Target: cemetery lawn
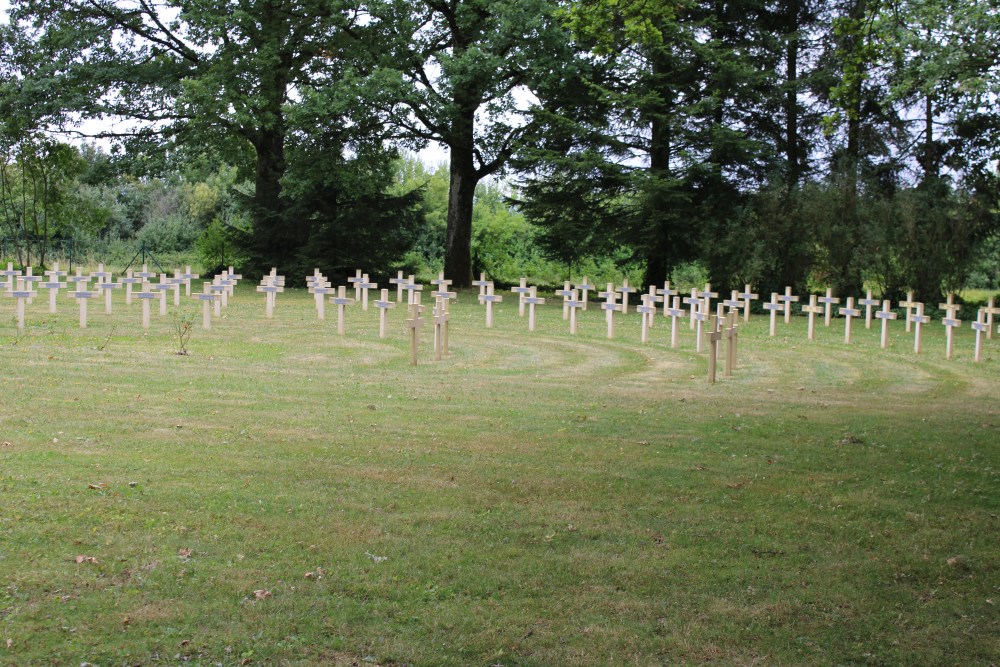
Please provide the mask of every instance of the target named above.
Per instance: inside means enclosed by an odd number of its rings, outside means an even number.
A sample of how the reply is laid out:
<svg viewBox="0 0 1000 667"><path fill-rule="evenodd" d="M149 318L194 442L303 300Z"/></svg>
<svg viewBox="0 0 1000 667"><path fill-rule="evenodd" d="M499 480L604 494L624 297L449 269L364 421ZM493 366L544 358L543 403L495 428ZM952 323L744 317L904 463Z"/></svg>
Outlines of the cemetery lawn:
<svg viewBox="0 0 1000 667"><path fill-rule="evenodd" d="M613 342L605 338L604 316L592 303L572 338L554 297L540 310L534 335L508 292L489 331L472 292L453 306L450 358L432 362L429 318L423 326L419 366L411 367L402 311L390 312L390 337L377 339L377 311L348 308L346 336L336 336L336 307L320 322L304 289L278 295L274 320L265 320L262 296L241 285L222 320L203 332L197 303L188 356L178 356L170 319L153 315L152 330L143 336L138 303L107 316L95 301L86 331L78 328L75 302L60 295L60 314L49 316L45 297L29 307L27 332L13 332L13 300L0 301L0 664L5 665L554 665L991 665L1000 661L1000 342L985 341L984 363L972 362L972 331L957 331L955 359L944 360L944 328L936 320L925 328L924 353L917 358L901 322L892 322L890 350L880 351L878 329L855 319L853 345L843 345L843 319L807 342L804 317L768 336L766 315L754 315L739 337L740 368L711 387L685 321L679 350L669 349L669 319L658 317L650 345L640 346L637 314L621 319Z"/></svg>

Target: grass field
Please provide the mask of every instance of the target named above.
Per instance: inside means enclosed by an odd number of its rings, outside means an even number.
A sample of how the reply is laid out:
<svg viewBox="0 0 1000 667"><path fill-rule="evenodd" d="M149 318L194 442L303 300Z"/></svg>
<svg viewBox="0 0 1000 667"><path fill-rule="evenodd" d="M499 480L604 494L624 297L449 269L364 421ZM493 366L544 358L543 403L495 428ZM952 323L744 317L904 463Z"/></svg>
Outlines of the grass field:
<svg viewBox="0 0 1000 667"><path fill-rule="evenodd" d="M12 299L0 303L0 665L202 665L992 665L1000 658L1000 340L987 341L984 363L972 363L972 331L960 330L954 360L945 361L943 326L933 321L918 358L901 323L893 323L891 350L879 350L878 330L856 325L854 344L844 346L842 320L807 342L803 317L768 338L766 316L756 315L740 332L740 368L710 387L686 323L679 350L669 349L669 320L658 319L651 344L640 346L637 314L621 319L616 340L606 340L603 315L592 306L572 338L557 306L544 306L534 335L507 296L490 331L472 293L453 306L450 358L433 364L425 324L420 365L411 367L402 312L391 312L390 338L378 341L376 311L349 310L346 336L337 337L334 308L321 323L303 289L279 295L274 320L264 320L263 297L241 286L221 321L202 332L199 313L187 356L178 356L169 317L142 333L139 305L118 303L111 317L94 301L88 330L78 329L76 304L62 295L59 315L47 315L45 297L29 307L27 332L15 335Z"/></svg>

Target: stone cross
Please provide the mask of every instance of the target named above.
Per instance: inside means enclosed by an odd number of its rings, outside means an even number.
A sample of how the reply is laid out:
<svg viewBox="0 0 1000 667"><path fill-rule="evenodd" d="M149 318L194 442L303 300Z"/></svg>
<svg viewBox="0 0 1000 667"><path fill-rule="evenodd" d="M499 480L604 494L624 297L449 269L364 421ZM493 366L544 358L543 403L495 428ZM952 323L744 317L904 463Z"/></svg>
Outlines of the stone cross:
<svg viewBox="0 0 1000 667"><path fill-rule="evenodd" d="M180 270L175 268L174 276L167 279L167 282L175 286L173 293L174 306L179 308L180 304L181 289L185 284L185 279L180 276Z"/></svg>
<svg viewBox="0 0 1000 667"><path fill-rule="evenodd" d="M938 304L940 308L946 311L946 316L941 319L941 323L946 327L946 359L951 359L953 354L953 331L961 326L962 320L957 319L957 311L959 306L953 303L953 295L949 295L948 303L944 304Z"/></svg>
<svg viewBox="0 0 1000 667"><path fill-rule="evenodd" d="M67 283L72 283L74 287L74 290L87 291L90 279L89 275L83 275L79 265L76 269L76 274L67 278ZM81 286L83 290L80 290Z"/></svg>
<svg viewBox="0 0 1000 667"><path fill-rule="evenodd" d="M651 329L655 324L656 308L657 308L656 304L661 303L666 304L668 297L664 296L661 290L654 285L650 285L647 293L644 295L647 299L649 304L653 305L654 309L654 313L649 319L648 325Z"/></svg>
<svg viewBox="0 0 1000 667"><path fill-rule="evenodd" d="M571 294L570 299L566 302L569 312L570 334L574 336L577 332L577 313L578 309L585 309L586 305L586 302L578 298L576 290L574 289Z"/></svg>
<svg viewBox="0 0 1000 667"><path fill-rule="evenodd" d="M380 339L386 338L387 328L387 311L392 308L395 308L396 303L388 300L388 289L382 289L380 298L373 303L379 310L379 335Z"/></svg>
<svg viewBox="0 0 1000 667"><path fill-rule="evenodd" d="M926 324L930 322L930 316L924 315L924 304L919 302L911 303L915 309L915 313L908 315L908 320L914 324L914 336L915 334L914 351L915 354L920 354L922 345L921 338L921 325Z"/></svg>
<svg viewBox="0 0 1000 667"><path fill-rule="evenodd" d="M571 281L566 280L562 289L557 290L553 293L557 296L563 296L563 310L562 312L564 321L569 319L569 311L568 302L575 292L575 290L571 286Z"/></svg>
<svg viewBox="0 0 1000 667"><path fill-rule="evenodd" d="M680 305L680 296L672 296L672 306L665 309L665 316L671 317L671 348L677 349L678 345L678 334L679 318L685 317L686 311Z"/></svg>
<svg viewBox="0 0 1000 667"><path fill-rule="evenodd" d="M698 296L707 301L705 311L710 313L711 309L711 300L716 298L719 296L718 292L713 292L712 289L711 283L706 283L704 289L697 292Z"/></svg>
<svg viewBox="0 0 1000 667"><path fill-rule="evenodd" d="M510 291L519 295L519 310L518 312L520 317L524 317L525 313L525 307L524 296L530 292L530 287L527 286L527 277L521 277L519 286L511 288Z"/></svg>
<svg viewBox="0 0 1000 667"><path fill-rule="evenodd" d="M355 275L350 277L346 277L346 281L354 287L355 291L355 300L360 300L360 289L357 284L364 280L361 269L357 269Z"/></svg>
<svg viewBox="0 0 1000 667"><path fill-rule="evenodd" d="M105 298L105 313L110 315L112 312L112 294L113 290L122 287L122 283L115 283L111 281L111 274L109 273L104 281L95 284L95 288L99 291L103 291Z"/></svg>
<svg viewBox="0 0 1000 667"><path fill-rule="evenodd" d="M92 281L98 284L102 283L108 280L110 280L111 274L105 270L103 263L99 263L97 271L90 273L91 282Z"/></svg>
<svg viewBox="0 0 1000 667"><path fill-rule="evenodd" d="M493 328L493 304L496 303L502 302L503 296L494 294L494 287L492 282L489 282L486 287L486 293L479 296L479 302L486 305L486 328Z"/></svg>
<svg viewBox="0 0 1000 667"><path fill-rule="evenodd" d="M784 309L784 305L779 302L779 296L777 292L772 292L770 302L764 304L763 308L770 312L770 325L769 332L771 337L775 336L776 330L776 316L778 311Z"/></svg>
<svg viewBox="0 0 1000 667"><path fill-rule="evenodd" d="M658 308L653 300L656 297L647 293L641 296L641 303L637 306L637 310L641 315L641 343L645 344L648 343L650 325L658 310ZM654 291L657 288L653 286Z"/></svg>
<svg viewBox="0 0 1000 667"><path fill-rule="evenodd" d="M995 306L995 297L991 295L988 300L988 303L986 307L982 309L986 317L987 329L987 339L993 339L993 331L994 315L1000 315L1000 308Z"/></svg>
<svg viewBox="0 0 1000 667"><path fill-rule="evenodd" d="M414 296L414 301L409 304L410 312L410 318L406 320L407 325L410 331L411 353L411 365L417 365L417 353L419 342L419 330L423 322L422 315L422 307L420 304L420 294L418 291Z"/></svg>
<svg viewBox="0 0 1000 667"><path fill-rule="evenodd" d="M222 284L220 276L215 276L209 286L210 292L219 296L219 299L215 300L213 304L213 312L215 317L221 317L221 307L226 300L228 287ZM266 276L261 284L270 284ZM266 303L266 309L268 305L267 300L271 297L265 293ZM273 308L273 303L269 305ZM263 291L259 289L256 291Z"/></svg>
<svg viewBox="0 0 1000 667"><path fill-rule="evenodd" d="M854 307L854 297L847 297L846 307L839 308L839 314L845 317L845 336L844 340L845 344L850 344L852 332L851 329L852 317L860 317L860 311Z"/></svg>
<svg viewBox="0 0 1000 667"><path fill-rule="evenodd" d="M982 340L982 334L992 328L986 318L985 309L980 309L977 316L977 320L970 323L971 328L975 331L975 345L974 362L981 362Z"/></svg>
<svg viewBox="0 0 1000 667"><path fill-rule="evenodd" d="M352 305L357 301L346 296L346 286L339 286L336 296L330 297L330 301L337 306L337 334L343 336L345 333L345 307ZM358 286L356 281L355 286Z"/></svg>
<svg viewBox="0 0 1000 667"><path fill-rule="evenodd" d="M448 300L440 297L436 299L436 304L432 311L432 318L434 325L434 345L435 361L440 361L443 354L448 355L448 331L450 316L448 308Z"/></svg>
<svg viewBox="0 0 1000 667"><path fill-rule="evenodd" d="M731 310L739 310L743 305L743 301L739 298L739 294L738 290L731 290L731 297L722 301L722 305Z"/></svg>
<svg viewBox="0 0 1000 667"><path fill-rule="evenodd" d="M713 385L716 381L716 371L717 363L718 343L722 336L722 334L719 328L717 316L712 315L708 322L707 336L708 348L708 382Z"/></svg>
<svg viewBox="0 0 1000 667"><path fill-rule="evenodd" d="M594 291L596 288L588 282L588 278L584 276L581 281L574 286L576 290L579 290L580 300L583 303L582 310L586 311L587 309L589 291Z"/></svg>
<svg viewBox="0 0 1000 667"><path fill-rule="evenodd" d="M789 324L791 315L791 303L799 301L799 297L795 295L792 295L790 286L786 286L786 289L784 295L779 295L778 299L784 304L784 320L785 324Z"/></svg>
<svg viewBox="0 0 1000 667"><path fill-rule="evenodd" d="M824 304L824 326L829 327L831 323L832 311L832 306L840 303L840 298L834 297L832 295L832 288L827 287L825 296L819 298L818 301Z"/></svg>
<svg viewBox="0 0 1000 667"><path fill-rule="evenodd" d="M668 279L664 284L663 288L659 290L659 294L663 297L664 318L669 316L668 309L670 306L672 297L679 296L679 292L676 290L671 288L671 283Z"/></svg>
<svg viewBox="0 0 1000 667"><path fill-rule="evenodd" d="M137 284L141 286L145 279L134 276L132 268L126 272L126 276L122 278L120 282L125 286L125 295L126 305L131 305L132 299L133 285Z"/></svg>
<svg viewBox="0 0 1000 667"><path fill-rule="evenodd" d="M200 278L200 275L192 272L190 265L187 265L184 272L175 276L182 280L185 287L185 296L190 297L191 295L191 282Z"/></svg>
<svg viewBox="0 0 1000 667"><path fill-rule="evenodd" d="M29 266L25 268L23 279L26 290L32 292L31 296L26 300L29 305L33 303L33 299L37 294L34 287L35 283L42 281L42 277L33 275L33 268Z"/></svg>
<svg viewBox="0 0 1000 667"><path fill-rule="evenodd" d="M710 310L710 298L700 299L695 313L696 329L696 352L701 354L704 344L708 342L708 326L712 318L718 316L713 316Z"/></svg>
<svg viewBox="0 0 1000 667"><path fill-rule="evenodd" d="M0 276L4 276L6 278L5 283L9 291L13 291L16 287L16 278L21 275L21 271L13 269L13 263L8 261L6 270L0 271Z"/></svg>
<svg viewBox="0 0 1000 667"><path fill-rule="evenodd" d="M179 286L169 281L165 273L160 275L159 283L153 285L153 289L158 291L161 295L160 304L160 315L164 317L167 313L167 292L171 290L177 291Z"/></svg>
<svg viewBox="0 0 1000 667"><path fill-rule="evenodd" d="M308 284L307 291L313 294L316 308L318 320L325 320L325 305L328 295L335 294L336 291L328 280L317 272L312 278L307 278Z"/></svg>
<svg viewBox="0 0 1000 667"><path fill-rule="evenodd" d="M738 309L732 309L726 317L726 327L724 333L726 340L726 355L724 375L730 378L737 362L738 324Z"/></svg>
<svg viewBox="0 0 1000 667"><path fill-rule="evenodd" d="M889 308L891 304L890 300L884 300L882 303L882 310L875 313L875 317L881 320L881 349L886 349L888 346L888 321L897 319L897 314Z"/></svg>
<svg viewBox="0 0 1000 667"><path fill-rule="evenodd" d="M265 295L265 315L267 319L272 319L274 309L276 305L276 294L284 291L284 287L275 280L276 276L272 274L263 277L261 284L256 289L256 291ZM213 282L212 290L219 292L222 297L222 301L225 301L225 297L227 286L219 282ZM217 288L222 287L221 291Z"/></svg>
<svg viewBox="0 0 1000 667"><path fill-rule="evenodd" d="M25 328L25 303L32 298L35 294L31 289L31 283L26 283L23 276L19 276L10 278L16 283L10 285L11 289L4 293L8 296L16 299L16 314L15 316L17 329L22 330ZM85 314L83 317L83 326L85 326Z"/></svg>
<svg viewBox="0 0 1000 667"><path fill-rule="evenodd" d="M695 330L696 314L699 309L701 304L701 300L698 296L698 292L697 288L692 288L691 292L689 297L684 297L682 301L690 307L690 329Z"/></svg>
<svg viewBox="0 0 1000 667"><path fill-rule="evenodd" d="M40 284L38 288L44 288L49 290L49 313L54 314L57 312L57 307L56 298L59 290L66 285L62 282L60 282L59 278L66 275L66 271L58 271L59 263L55 262L52 270L46 271L45 274L49 280Z"/></svg>
<svg viewBox="0 0 1000 667"><path fill-rule="evenodd" d="M203 305L203 329L207 330L211 329L211 304L221 297L211 292L208 283L203 283L203 293L194 295L196 299L201 301Z"/></svg>
<svg viewBox="0 0 1000 667"><path fill-rule="evenodd" d="M535 332L536 310L536 305L542 305L545 303L545 299L537 296L537 287L533 286L528 295L523 298L528 307L528 331ZM564 311L568 307L564 305ZM567 285L569 284L567 280Z"/></svg>
<svg viewBox="0 0 1000 667"><path fill-rule="evenodd" d="M808 340L814 340L815 324L815 316L824 312L824 307L817 304L817 296L811 293L810 297L809 304L801 307L802 312L808 313Z"/></svg>
<svg viewBox="0 0 1000 667"><path fill-rule="evenodd" d="M759 299L759 294L751 293L751 284L745 284L743 292L737 294L738 298L743 299L744 322L749 322L751 301Z"/></svg>
<svg viewBox="0 0 1000 667"><path fill-rule="evenodd" d="M472 280L472 286L479 287L479 296L485 295L486 291L486 287L491 281L487 280L485 272L481 272L479 280Z"/></svg>
<svg viewBox="0 0 1000 667"><path fill-rule="evenodd" d="M159 297L161 295L154 291L149 283L143 282L139 292L134 295L142 301L142 325L144 330L150 329L150 301Z"/></svg>
<svg viewBox="0 0 1000 667"><path fill-rule="evenodd" d="M410 275L406 283L402 286L403 290L407 291L407 301L408 305L412 305L414 302L419 303L420 298L419 296L423 289L423 285L415 282L415 275Z"/></svg>
<svg viewBox="0 0 1000 667"><path fill-rule="evenodd" d="M397 278L390 278L388 283L396 285L397 289L397 302L401 302L402 298L403 286L409 282L408 278L404 277L403 271L397 271Z"/></svg>
<svg viewBox="0 0 1000 667"><path fill-rule="evenodd" d="M637 291L635 288L629 287L627 278L624 278L622 286L617 290L622 296L622 307L621 312L626 314L628 313L629 295Z"/></svg>
<svg viewBox="0 0 1000 667"><path fill-rule="evenodd" d="M872 319L873 307L874 307L879 305L879 301L873 298L872 290L869 288L866 292L866 297L858 301L858 304L865 307L865 317L866 329L870 329L872 324Z"/></svg>
<svg viewBox="0 0 1000 667"><path fill-rule="evenodd" d="M356 291L360 291L361 296L362 310L367 312L368 308L368 291L373 290L378 288L378 284L370 281L369 280L368 274L363 274L362 279L354 283Z"/></svg>
<svg viewBox="0 0 1000 667"><path fill-rule="evenodd" d="M445 279L444 275L444 271L440 271L437 278L430 281L430 284L438 288L438 291L447 291L453 282L453 281L449 279Z"/></svg>
<svg viewBox="0 0 1000 667"><path fill-rule="evenodd" d="M605 302L601 304L601 309L605 311L606 315L607 329L607 337L611 340L614 336L614 312L622 310L622 304L617 303L619 292L615 290L613 283L607 283L607 291L599 293L599 297L605 299Z"/></svg>
<svg viewBox="0 0 1000 667"><path fill-rule="evenodd" d="M907 292L907 298L903 301L899 302L898 307L905 309L904 313L905 325L905 332L910 334L913 320L911 320L911 315L912 309L916 307L917 302L914 301L914 292L911 290Z"/></svg>
<svg viewBox="0 0 1000 667"><path fill-rule="evenodd" d="M70 296L77 299L79 306L79 324L80 328L87 328L87 303L89 299L99 295L95 292L87 291L85 282L78 282L76 285L76 291L70 292ZM82 285L84 289L81 290Z"/></svg>

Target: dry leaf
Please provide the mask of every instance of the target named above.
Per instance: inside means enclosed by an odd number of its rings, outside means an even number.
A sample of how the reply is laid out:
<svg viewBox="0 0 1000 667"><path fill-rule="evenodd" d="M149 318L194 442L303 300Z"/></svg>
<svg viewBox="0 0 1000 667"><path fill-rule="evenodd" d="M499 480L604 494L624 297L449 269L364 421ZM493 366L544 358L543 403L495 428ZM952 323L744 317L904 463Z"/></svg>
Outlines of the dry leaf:
<svg viewBox="0 0 1000 667"><path fill-rule="evenodd" d="M75 562L78 564L87 563L91 563L95 564L99 561L94 557L83 555L77 555L75 558Z"/></svg>
<svg viewBox="0 0 1000 667"><path fill-rule="evenodd" d="M14 445L9 441L2 441L4 442L0 443L0 447L6 448L11 447Z"/></svg>
<svg viewBox="0 0 1000 667"><path fill-rule="evenodd" d="M100 490L107 489L109 484L101 482L96 484L88 484L88 489Z"/></svg>
<svg viewBox="0 0 1000 667"><path fill-rule="evenodd" d="M6 638L6 646L9 650L10 649L12 648L14 643L12 639L8 638L7 640Z"/></svg>
<svg viewBox="0 0 1000 667"><path fill-rule="evenodd" d="M261 600L272 597L271 591L263 589L255 590L254 593L256 599Z"/></svg>
<svg viewBox="0 0 1000 667"><path fill-rule="evenodd" d="M186 559L190 558L194 550L190 548L179 548L178 553L179 557L186 560Z"/></svg>

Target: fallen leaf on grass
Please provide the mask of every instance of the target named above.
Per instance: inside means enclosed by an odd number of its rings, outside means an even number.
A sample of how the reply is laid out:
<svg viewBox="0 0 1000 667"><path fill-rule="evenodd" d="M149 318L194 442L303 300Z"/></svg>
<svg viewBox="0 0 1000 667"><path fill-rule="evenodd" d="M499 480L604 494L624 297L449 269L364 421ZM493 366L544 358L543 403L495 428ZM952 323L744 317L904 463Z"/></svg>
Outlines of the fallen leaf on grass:
<svg viewBox="0 0 1000 667"><path fill-rule="evenodd" d="M7 448L11 447L14 445L9 441L2 441L4 442L0 443L0 447Z"/></svg>
<svg viewBox="0 0 1000 667"><path fill-rule="evenodd" d="M88 489L101 490L109 488L108 484L103 482L95 484L94 483L88 484Z"/></svg>
<svg viewBox="0 0 1000 667"><path fill-rule="evenodd" d="M92 563L94 564L99 563L95 557L83 555L77 555L74 560L77 564L88 563Z"/></svg>
<svg viewBox="0 0 1000 667"><path fill-rule="evenodd" d="M179 548L178 553L179 557L185 560L189 559L193 553L193 549L189 548Z"/></svg>
<svg viewBox="0 0 1000 667"><path fill-rule="evenodd" d="M315 571L308 572L305 574L305 578L318 580L323 578L324 573L321 567L317 567Z"/></svg>
<svg viewBox="0 0 1000 667"><path fill-rule="evenodd" d="M12 639L8 638L7 640L6 638L6 646L9 650L10 649L12 648L14 643Z"/></svg>
<svg viewBox="0 0 1000 667"><path fill-rule="evenodd" d="M271 590L261 589L259 590L255 590L254 593L256 599L261 600L266 599L272 597Z"/></svg>

